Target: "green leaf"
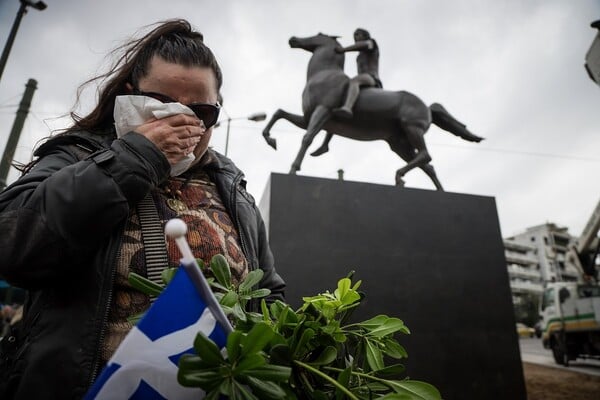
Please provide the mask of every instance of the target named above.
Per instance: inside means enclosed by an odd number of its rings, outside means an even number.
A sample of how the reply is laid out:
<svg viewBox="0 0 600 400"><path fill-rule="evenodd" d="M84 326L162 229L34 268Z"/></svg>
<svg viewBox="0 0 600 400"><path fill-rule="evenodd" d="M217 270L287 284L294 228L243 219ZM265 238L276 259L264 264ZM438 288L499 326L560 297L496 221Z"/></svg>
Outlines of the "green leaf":
<svg viewBox="0 0 600 400"><path fill-rule="evenodd" d="M225 257L221 254L218 254L212 257L210 264L210 267L217 281L222 285L226 287L232 287L231 278L231 273L229 265Z"/></svg>
<svg viewBox="0 0 600 400"><path fill-rule="evenodd" d="M223 297L220 301L220 304L229 307L234 307L235 304L238 303L238 296L236 292L232 291L228 291Z"/></svg>
<svg viewBox="0 0 600 400"><path fill-rule="evenodd" d="M384 368L376 371L375 375L379 377L388 376L397 376L401 374L405 371L405 369L404 365L400 364L395 364L393 365L387 366Z"/></svg>
<svg viewBox="0 0 600 400"><path fill-rule="evenodd" d="M346 278L345 278L338 280L338 286L334 293L335 295L338 299L342 299L347 294L349 289L350 289L351 283L350 279Z"/></svg>
<svg viewBox="0 0 600 400"><path fill-rule="evenodd" d="M399 344L396 340L389 338L383 342L384 346L382 350L385 354L393 358L398 359L406 358L409 356L403 346Z"/></svg>
<svg viewBox="0 0 600 400"><path fill-rule="evenodd" d="M255 353L263 349L269 342L273 336L274 332L267 324L263 323L258 323L248 332L247 336L243 337L241 340L242 349L241 354L243 356L250 354Z"/></svg>
<svg viewBox="0 0 600 400"><path fill-rule="evenodd" d="M255 396L237 381L233 382L234 387L234 391L233 396L230 397L230 399L235 400L260 400L259 398Z"/></svg>
<svg viewBox="0 0 600 400"><path fill-rule="evenodd" d="M278 400L286 398L286 393L280 386L273 382L260 380L249 376L247 378L248 383L253 390L253 393L257 394L261 400L263 399L268 400Z"/></svg>
<svg viewBox="0 0 600 400"><path fill-rule="evenodd" d="M191 370L201 370L214 368L214 365L207 362L200 357L196 355L188 354L183 354L179 359L178 363L178 367L185 370L189 372L194 372Z"/></svg>
<svg viewBox="0 0 600 400"><path fill-rule="evenodd" d="M233 385L235 392L235 394L231 397L229 397L233 400L260 400L259 398L254 395L250 392L249 392L247 388L243 386L238 382L237 381L233 381Z"/></svg>
<svg viewBox="0 0 600 400"><path fill-rule="evenodd" d="M419 381L411 380L404 380L400 381L387 381L394 389L396 393L403 394L407 394L411 396L410 399L419 400L441 400L441 395L439 391L433 386L427 383Z"/></svg>
<svg viewBox="0 0 600 400"><path fill-rule="evenodd" d="M298 322L299 318L296 312L293 310L288 306L283 311L279 318L283 320L284 323L289 324L294 324Z"/></svg>
<svg viewBox="0 0 600 400"><path fill-rule="evenodd" d="M380 350L375 343L367 339L365 342L366 358L369 366L371 370L376 371L384 368L383 356Z"/></svg>
<svg viewBox="0 0 600 400"><path fill-rule="evenodd" d="M412 396L404 394L392 393L377 398L379 399L377 400L411 400L412 398Z"/></svg>
<svg viewBox="0 0 600 400"><path fill-rule="evenodd" d="M246 317L253 323L250 325L253 325L260 322L264 322L270 325L269 321L264 319L263 315L259 313L250 312L246 312Z"/></svg>
<svg viewBox="0 0 600 400"><path fill-rule="evenodd" d="M248 273L248 274L239 285L239 291L247 291L251 290L254 286L258 285L262 278L264 274L263 270L257 269Z"/></svg>
<svg viewBox="0 0 600 400"><path fill-rule="evenodd" d="M334 293L341 303L340 305L342 309L347 307L355 303L360 300L360 295L353 289L351 289L351 281L347 278L339 280L337 289Z"/></svg>
<svg viewBox="0 0 600 400"><path fill-rule="evenodd" d="M263 289L259 289L249 292L248 295L251 298L260 298L268 296L271 292L271 290L266 288L261 288Z"/></svg>
<svg viewBox="0 0 600 400"><path fill-rule="evenodd" d="M370 330L375 329L382 325L389 317L385 315L379 315L377 316L365 321L363 321L357 324L358 325L370 331Z"/></svg>
<svg viewBox="0 0 600 400"><path fill-rule="evenodd" d="M206 362L214 365L218 365L224 362L224 359L219 349L215 343L211 340L202 332L198 332L198 333L194 342L194 349L199 356Z"/></svg>
<svg viewBox="0 0 600 400"><path fill-rule="evenodd" d="M269 308L272 315L274 319L280 319L280 314L286 309L290 307L285 303L279 300L276 300L276 301L270 304Z"/></svg>
<svg viewBox="0 0 600 400"><path fill-rule="evenodd" d="M350 385L350 380L352 369L353 368L349 367L340 372L338 376L337 382L344 387L348 388ZM338 388L336 388L335 396L336 400L343 400L345 396L345 394Z"/></svg>
<svg viewBox="0 0 600 400"><path fill-rule="evenodd" d="M180 384L187 387L200 387L206 391L211 390L216 387L218 387L222 379L222 377L217 371L213 370L206 370L200 371L186 372L180 369L178 372L177 379Z"/></svg>
<svg viewBox="0 0 600 400"><path fill-rule="evenodd" d="M369 334L376 337L381 338L392 334L402 329L404 325L403 321L397 318L388 318L382 325L374 329L370 330Z"/></svg>
<svg viewBox="0 0 600 400"><path fill-rule="evenodd" d="M315 366L322 365L326 365L331 363L336 359L337 355L337 351L335 347L331 346L327 346L319 355L314 361L309 362L309 364Z"/></svg>
<svg viewBox="0 0 600 400"><path fill-rule="evenodd" d="M246 315L244 311L239 303L236 303L233 307L232 312L233 314L237 319L245 322L246 320Z"/></svg>
<svg viewBox="0 0 600 400"><path fill-rule="evenodd" d="M307 345L310 340L315 336L315 332L313 329L307 328L302 333L300 339L296 345L293 354L295 359L307 352Z"/></svg>
<svg viewBox="0 0 600 400"><path fill-rule="evenodd" d="M133 325L137 325L138 322L144 317L145 313L144 311L143 313L139 313L129 317L127 319L128 322Z"/></svg>
<svg viewBox="0 0 600 400"><path fill-rule="evenodd" d="M265 300L263 299L260 304L264 322L270 322L271 320L269 309Z"/></svg>
<svg viewBox="0 0 600 400"><path fill-rule="evenodd" d="M161 276L162 280L165 285L168 285L174 276L177 271L178 268L164 268L161 274Z"/></svg>
<svg viewBox="0 0 600 400"><path fill-rule="evenodd" d="M207 278L207 281L209 281L209 285L214 288L218 289L224 292L228 292L230 289L216 282L215 282L213 278L211 278L210 282Z"/></svg>
<svg viewBox="0 0 600 400"><path fill-rule="evenodd" d="M164 288L164 287L134 272L130 272L128 276L128 281L131 286L135 289L147 295L152 296L156 296L160 295Z"/></svg>
<svg viewBox="0 0 600 400"><path fill-rule="evenodd" d="M213 390L205 395L204 400L219 400L220 396L221 396L218 390Z"/></svg>
<svg viewBox="0 0 600 400"><path fill-rule="evenodd" d="M361 298L359 293L352 291L348 291L345 295L341 300L343 304L342 308L346 308L358 302Z"/></svg>
<svg viewBox="0 0 600 400"><path fill-rule="evenodd" d="M240 352L240 342L243 335L242 331L235 330L227 336L227 341L226 346L228 359L232 361L237 360L239 356Z"/></svg>
<svg viewBox="0 0 600 400"><path fill-rule="evenodd" d="M246 371L245 376L251 376L255 378L268 381L281 382L287 381L290 377L292 370L290 367L279 365L268 364Z"/></svg>
<svg viewBox="0 0 600 400"><path fill-rule="evenodd" d="M291 365L292 361L292 355L290 347L286 344L275 344L270 350L270 359L271 363L283 365Z"/></svg>
<svg viewBox="0 0 600 400"><path fill-rule="evenodd" d="M391 389L390 388L390 387L382 383L378 382L374 382L364 381L364 383L360 386L360 390L369 393L369 394L374 393L389 393ZM380 398L382 397L377 397L378 400L382 399Z"/></svg>
<svg viewBox="0 0 600 400"><path fill-rule="evenodd" d="M233 384L232 379L228 378L222 380L220 385L219 386L219 393L225 396L230 397L233 395Z"/></svg>
<svg viewBox="0 0 600 400"><path fill-rule="evenodd" d="M317 400L328 400L330 399L329 396L322 391L320 390L315 390L312 394L312 399Z"/></svg>
<svg viewBox="0 0 600 400"><path fill-rule="evenodd" d="M233 371L236 376L242 373L247 370L254 369L263 366L266 362L265 358L261 354L254 353L242 358Z"/></svg>

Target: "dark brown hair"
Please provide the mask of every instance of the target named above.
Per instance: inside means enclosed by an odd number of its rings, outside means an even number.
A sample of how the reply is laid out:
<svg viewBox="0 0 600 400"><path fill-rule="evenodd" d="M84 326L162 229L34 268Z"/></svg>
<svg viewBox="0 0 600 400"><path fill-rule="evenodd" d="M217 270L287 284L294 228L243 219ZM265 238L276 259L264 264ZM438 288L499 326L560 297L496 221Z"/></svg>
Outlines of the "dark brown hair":
<svg viewBox="0 0 600 400"><path fill-rule="evenodd" d="M86 86L94 82L99 81L97 105L88 115L81 117L74 110L70 113L74 125L53 136L67 135L78 130L85 130L98 135L109 134L113 132L113 112L116 96L128 93L127 82L136 87L140 79L147 75L152 57L158 56L169 62L180 64L188 67L195 66L211 68L215 75L219 100L222 104L222 98L220 91L222 84L222 75L221 70L212 52L204 43L202 34L192 29L188 21L181 19L174 19L156 23L154 28L139 38L131 40L115 49L108 55L116 59L107 72L88 80L78 87L75 107L79 102L81 94ZM36 159L26 164L12 162L15 168L25 174L39 161Z"/></svg>
<svg viewBox="0 0 600 400"><path fill-rule="evenodd" d="M110 130L113 124L113 110L116 96L127 93L127 82L136 87L140 79L147 75L152 58L157 55L166 61L187 66L211 67L215 75L218 93L222 85L222 75L221 70L212 52L203 42L203 36L200 32L194 31L188 21L181 19L162 21L152 30L140 38L134 39L112 51L110 55L116 56L116 60L112 65L108 72L93 78L85 82L79 87L77 97L78 101L82 90L85 86L95 81L101 81L100 87L98 91L98 102L96 106L87 116L81 117L74 112L70 112L75 124L64 133L79 130L85 130L98 133Z"/></svg>

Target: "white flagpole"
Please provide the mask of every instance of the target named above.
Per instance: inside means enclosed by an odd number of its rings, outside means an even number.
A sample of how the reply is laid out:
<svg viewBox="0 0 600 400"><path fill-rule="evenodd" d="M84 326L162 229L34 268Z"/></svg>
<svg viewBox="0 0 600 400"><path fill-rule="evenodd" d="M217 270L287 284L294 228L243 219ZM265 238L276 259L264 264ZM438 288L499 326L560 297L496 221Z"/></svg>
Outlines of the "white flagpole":
<svg viewBox="0 0 600 400"><path fill-rule="evenodd" d="M182 263L200 295L212 312L216 320L220 323L226 334L229 334L233 329L212 291L197 262L190 248L185 236L187 232L187 226L183 220L176 218L168 221L165 227L165 234L170 238L174 239L179 249L183 256L180 263Z"/></svg>

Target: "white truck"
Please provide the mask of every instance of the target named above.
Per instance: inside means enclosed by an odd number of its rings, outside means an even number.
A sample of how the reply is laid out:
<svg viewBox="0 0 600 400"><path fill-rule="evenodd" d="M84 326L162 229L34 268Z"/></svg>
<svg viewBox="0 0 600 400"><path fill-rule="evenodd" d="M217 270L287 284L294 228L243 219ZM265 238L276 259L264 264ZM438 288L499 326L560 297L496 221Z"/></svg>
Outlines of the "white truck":
<svg viewBox="0 0 600 400"><path fill-rule="evenodd" d="M558 282L548 283L543 293L540 309L543 347L552 349L555 361L568 367L569 361L579 358L600 358L600 286L598 282L598 271L596 263L600 246L597 234L600 229L600 200L577 242L570 247L566 257L568 262L576 266L579 271L579 277L578 282Z"/></svg>
<svg viewBox="0 0 600 400"><path fill-rule="evenodd" d="M544 291L541 305L542 327L542 339L544 347L552 349L553 355L556 363L568 366L570 361L579 358L600 358L600 285L584 284L573 282L558 282L549 284Z"/></svg>

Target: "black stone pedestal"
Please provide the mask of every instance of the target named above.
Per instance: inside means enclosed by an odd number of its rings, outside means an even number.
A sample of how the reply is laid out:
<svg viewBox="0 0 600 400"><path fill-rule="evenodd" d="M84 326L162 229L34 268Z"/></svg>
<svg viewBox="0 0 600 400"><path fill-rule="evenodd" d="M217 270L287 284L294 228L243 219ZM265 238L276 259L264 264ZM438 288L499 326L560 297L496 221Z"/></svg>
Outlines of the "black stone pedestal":
<svg viewBox="0 0 600 400"><path fill-rule="evenodd" d="M287 282L286 300L295 307L301 305L301 297L335 289L338 280L354 269L354 280L362 279L361 290L368 295L353 317L361 320L380 314L402 318L413 334L399 337L410 357L404 362L410 378L432 383L440 390L445 400L481 399L514 400L526 399L525 389L506 265L494 198L487 197L277 174L272 174L261 202L261 210L268 226L269 238L278 271Z"/></svg>

